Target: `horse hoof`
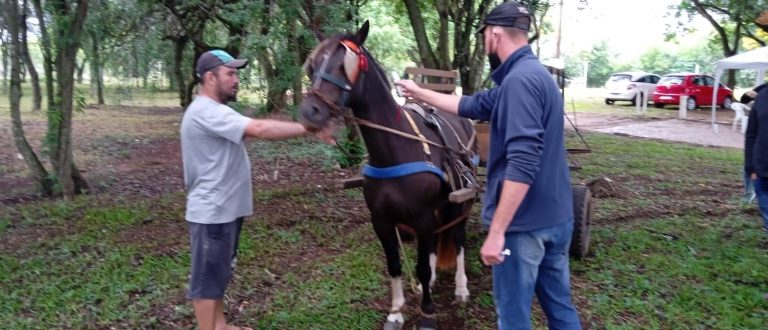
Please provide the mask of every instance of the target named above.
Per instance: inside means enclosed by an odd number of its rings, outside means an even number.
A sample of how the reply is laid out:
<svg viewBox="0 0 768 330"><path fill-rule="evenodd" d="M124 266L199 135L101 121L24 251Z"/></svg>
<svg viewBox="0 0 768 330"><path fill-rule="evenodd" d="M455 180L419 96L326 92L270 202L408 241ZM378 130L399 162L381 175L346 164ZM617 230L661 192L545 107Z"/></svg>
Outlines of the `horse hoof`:
<svg viewBox="0 0 768 330"><path fill-rule="evenodd" d="M423 318L419 321L419 325L418 329L421 330L436 330L436 321L433 319Z"/></svg>
<svg viewBox="0 0 768 330"><path fill-rule="evenodd" d="M455 296L455 301L459 303L465 303L469 301L470 294L458 294L456 295Z"/></svg>
<svg viewBox="0 0 768 330"><path fill-rule="evenodd" d="M403 323L399 322L396 322L388 321L384 323L383 330L398 330L402 329Z"/></svg>

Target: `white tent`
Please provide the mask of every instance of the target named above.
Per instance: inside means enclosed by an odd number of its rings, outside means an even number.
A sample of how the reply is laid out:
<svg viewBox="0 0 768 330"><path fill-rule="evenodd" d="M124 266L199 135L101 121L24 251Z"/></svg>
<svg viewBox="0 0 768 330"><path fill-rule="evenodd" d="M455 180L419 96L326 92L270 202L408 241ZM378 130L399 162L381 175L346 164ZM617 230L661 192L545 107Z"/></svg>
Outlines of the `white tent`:
<svg viewBox="0 0 768 330"><path fill-rule="evenodd" d="M763 82L768 65L768 46L766 46L732 56L718 61L715 68L715 86L719 86L720 79L724 71L730 69L748 69L757 70L756 85ZM716 104L718 87L714 89L712 104L712 126L715 131L717 131L717 126L715 121L716 117Z"/></svg>

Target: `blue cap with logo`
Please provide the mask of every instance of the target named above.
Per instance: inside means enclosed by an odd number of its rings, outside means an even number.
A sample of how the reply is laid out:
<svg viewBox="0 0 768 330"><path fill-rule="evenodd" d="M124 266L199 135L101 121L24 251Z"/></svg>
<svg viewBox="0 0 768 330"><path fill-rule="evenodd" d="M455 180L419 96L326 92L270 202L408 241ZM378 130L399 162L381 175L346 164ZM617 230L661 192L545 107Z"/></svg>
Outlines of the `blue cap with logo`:
<svg viewBox="0 0 768 330"><path fill-rule="evenodd" d="M210 50L202 54L197 61L196 70L197 77L201 77L206 72L216 68L221 65L227 66L227 67L239 69L245 67L248 63L248 61L244 59L236 59L226 52L222 50Z"/></svg>

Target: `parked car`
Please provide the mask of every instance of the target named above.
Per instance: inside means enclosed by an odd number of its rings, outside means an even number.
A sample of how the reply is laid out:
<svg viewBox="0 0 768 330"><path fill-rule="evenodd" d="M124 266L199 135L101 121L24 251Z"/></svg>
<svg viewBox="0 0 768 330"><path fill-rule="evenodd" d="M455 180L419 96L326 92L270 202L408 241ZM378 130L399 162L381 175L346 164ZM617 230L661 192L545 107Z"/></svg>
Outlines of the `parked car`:
<svg viewBox="0 0 768 330"><path fill-rule="evenodd" d="M654 90L658 81L660 80L660 76L645 72L621 72L611 75L605 85L607 92L605 103L609 105L617 101L629 101L634 105L638 94L649 96Z"/></svg>
<svg viewBox="0 0 768 330"><path fill-rule="evenodd" d="M652 95L652 99L656 108L662 108L667 104L679 105L681 95L688 95L687 104L687 110L692 110L700 106L706 106L711 105L714 89L714 78L708 75L692 73L676 73L664 75L661 79ZM721 84L718 87L716 104L724 108L729 109L733 99L733 91Z"/></svg>

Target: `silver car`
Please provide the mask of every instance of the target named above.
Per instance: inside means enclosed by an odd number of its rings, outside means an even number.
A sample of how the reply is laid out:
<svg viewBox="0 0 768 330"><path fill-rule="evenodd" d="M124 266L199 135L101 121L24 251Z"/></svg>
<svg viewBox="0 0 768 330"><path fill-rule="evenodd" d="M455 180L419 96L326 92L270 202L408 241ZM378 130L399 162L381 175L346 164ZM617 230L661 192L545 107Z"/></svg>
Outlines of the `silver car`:
<svg viewBox="0 0 768 330"><path fill-rule="evenodd" d="M622 72L611 75L605 85L607 91L605 103L609 105L617 101L626 101L631 102L634 106L638 93L641 93L641 97L644 95L649 99L656 87L657 82L660 80L660 76L651 73L643 72Z"/></svg>

